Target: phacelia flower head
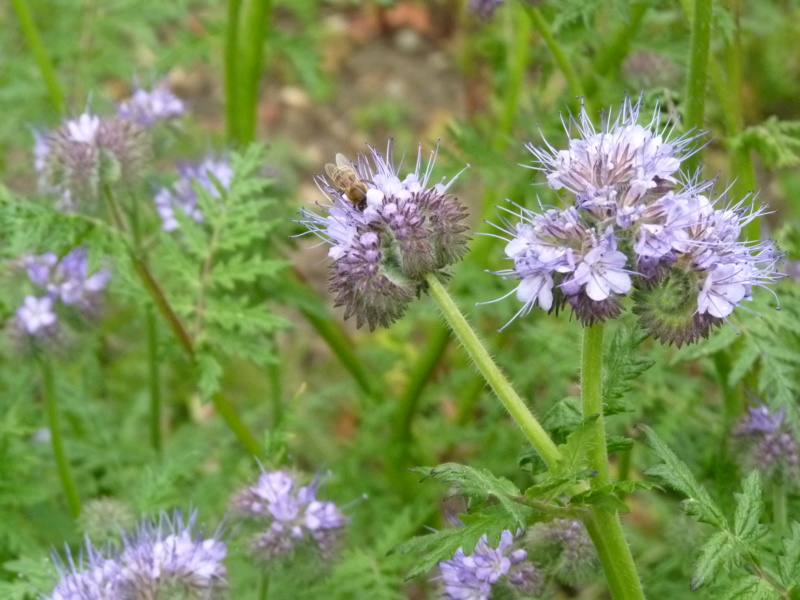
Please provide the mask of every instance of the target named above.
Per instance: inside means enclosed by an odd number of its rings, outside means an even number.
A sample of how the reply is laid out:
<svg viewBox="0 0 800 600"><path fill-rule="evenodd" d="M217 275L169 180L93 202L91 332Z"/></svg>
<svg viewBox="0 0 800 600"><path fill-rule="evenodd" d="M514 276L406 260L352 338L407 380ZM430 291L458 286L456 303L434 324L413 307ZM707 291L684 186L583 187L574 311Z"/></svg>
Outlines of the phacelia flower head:
<svg viewBox="0 0 800 600"><path fill-rule="evenodd" d="M250 486L238 492L232 500L232 508L237 513L267 527L255 535L251 543L253 554L264 563L288 553L303 544L310 544L317 547L324 555L330 555L333 551L346 519L334 502L319 500L316 495L317 480L306 486L298 486L295 478L286 471L262 472L254 486Z"/></svg>
<svg viewBox="0 0 800 600"><path fill-rule="evenodd" d="M748 197L736 203L727 200L727 189L712 200L714 183L681 174L681 162L697 150L694 143L700 134L674 135L674 125L660 122L658 109L648 126L638 124L641 103L626 99L616 120L606 117L598 132L583 106L577 119L570 120L580 135L570 140L568 150L557 150L549 144L527 146L539 164L533 168L545 173L547 185L573 201L564 208L548 208L535 213L516 205L514 210L505 209L499 226L508 241L504 252L514 265L497 273L518 280L516 295L523 304L517 316L527 314L535 305L550 312L568 303L585 326L617 316L623 311L622 299L631 293L641 325L659 341L680 345L708 335L710 329L724 321L741 302L751 299L754 288L767 286L780 277L776 270L778 254L772 242L752 243L739 240L744 226L764 212L752 206Z"/></svg>
<svg viewBox="0 0 800 600"><path fill-rule="evenodd" d="M500 542L496 548L490 547L486 534L481 538L471 554L466 555L462 548L458 549L452 559L439 562L440 577L444 590L444 597L453 600L488 600L495 586L506 586L510 585L526 595L532 595L538 592L541 586L541 577L534 565L526 561L527 555L525 550L511 548L515 537L509 530L502 531Z"/></svg>
<svg viewBox="0 0 800 600"><path fill-rule="evenodd" d="M733 430L733 444L735 451L743 455L747 468L756 468L766 477L784 480L800 481L800 452L792 429L785 423L786 407L773 412L764 403L754 407L748 407L748 414Z"/></svg>
<svg viewBox="0 0 800 600"><path fill-rule="evenodd" d="M51 252L26 257L23 261L28 273L29 278L34 285L45 290L48 297L67 305L74 305L88 313L98 304L99 296L106 286L111 274L107 267L102 267L89 275L87 250L83 247L76 247L59 259L55 253Z"/></svg>
<svg viewBox="0 0 800 600"><path fill-rule="evenodd" d="M227 553L226 543L214 537L207 538L196 532L196 513L191 513L186 521L178 511L170 517L162 514L156 522L144 521L134 535L126 539L118 560L124 567L119 582L120 598L143 599L171 597L211 600L222 598L227 587L226 569L223 563Z"/></svg>
<svg viewBox="0 0 800 600"><path fill-rule="evenodd" d="M227 553L226 544L214 537L206 538L196 532L194 512L185 521L177 511L170 517L162 514L157 521L143 521L134 535L124 535L122 548L114 550L99 550L87 540L81 558L76 562L68 552L66 562L55 560L63 576L53 591L45 600L152 600L158 598L179 598L189 600L222 600L227 587L226 570L222 562Z"/></svg>
<svg viewBox="0 0 800 600"><path fill-rule="evenodd" d="M466 251L466 211L457 199L447 193L455 178L448 183L429 184L437 151L432 152L426 167L422 167L422 150L420 145L415 166L401 179L399 166L395 166L391 139L385 155L371 146L369 156L359 155L356 164L351 164L340 154L336 165L327 166L330 180L318 175L317 183L330 202L321 206L323 214L303 209L301 223L331 246L328 254L332 259L330 286L337 306L345 306L345 319L355 315L358 327L366 323L372 331L377 325L386 327L404 314L410 301L426 289L425 277L430 274L445 278L447 267L458 261Z"/></svg>
<svg viewBox="0 0 800 600"><path fill-rule="evenodd" d="M149 156L149 141L144 129L131 121L116 117L100 117L87 111L74 119L67 120L57 129L41 140L37 139L35 152L36 166L41 176L40 187L46 192L59 192L68 202L91 200L97 197L101 186L114 184L120 181L131 183L138 179Z"/></svg>
<svg viewBox="0 0 800 600"><path fill-rule="evenodd" d="M128 120L145 127L149 127L161 121L167 121L182 116L186 110L185 103L179 98L165 85L160 85L149 91L138 87L130 98L118 104L117 109L117 114L120 118Z"/></svg>
<svg viewBox="0 0 800 600"><path fill-rule="evenodd" d="M175 215L175 209L180 210L196 222L203 222L203 216L198 205L198 198L195 186L199 186L208 192L209 196L213 198L218 198L220 194L218 185L225 189L229 189L233 178L233 171L228 161L222 158L217 158L210 156L197 163L186 163L178 166L179 179L171 188L159 188L154 198L157 211L162 220L162 227L164 231L172 231L179 227L179 222Z"/></svg>

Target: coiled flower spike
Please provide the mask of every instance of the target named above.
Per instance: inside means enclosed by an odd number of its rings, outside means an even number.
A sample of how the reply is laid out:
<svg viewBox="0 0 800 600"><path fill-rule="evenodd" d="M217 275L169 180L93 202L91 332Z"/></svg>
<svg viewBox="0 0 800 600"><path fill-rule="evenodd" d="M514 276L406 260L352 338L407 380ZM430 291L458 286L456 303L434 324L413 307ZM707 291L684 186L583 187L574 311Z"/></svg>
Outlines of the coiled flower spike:
<svg viewBox="0 0 800 600"><path fill-rule="evenodd" d="M467 242L466 210L457 199L447 193L458 174L447 183L429 184L438 148L432 152L426 166L422 167L422 149L420 145L414 170L399 178L400 168L394 164L392 139L384 155L370 145L368 156L359 154L356 164L331 166L331 180L317 175L317 184L330 203L321 206L322 214L303 209L299 222L331 246L328 255L333 261L329 283L337 306L345 306L345 319L355 316L358 328L365 324L373 331L377 326L387 327L404 314L411 301L426 289L425 276L432 273L441 278L449 276L446 269L465 255Z"/></svg>

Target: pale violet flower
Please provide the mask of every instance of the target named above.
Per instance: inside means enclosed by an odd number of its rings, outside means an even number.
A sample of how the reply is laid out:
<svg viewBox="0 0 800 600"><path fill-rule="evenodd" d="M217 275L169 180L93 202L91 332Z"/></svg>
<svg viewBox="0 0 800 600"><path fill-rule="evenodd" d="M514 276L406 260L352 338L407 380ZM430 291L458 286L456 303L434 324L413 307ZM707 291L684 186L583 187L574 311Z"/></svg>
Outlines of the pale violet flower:
<svg viewBox="0 0 800 600"><path fill-rule="evenodd" d="M24 301L23 305L17 309L16 316L17 320L28 334L33 335L39 335L49 328L56 324L57 319L53 309L53 302L51 298L47 297L38 298L34 296L27 296Z"/></svg>
<svg viewBox="0 0 800 600"><path fill-rule="evenodd" d="M196 185L205 190L211 198L220 198L219 186L224 190L229 189L233 178L233 171L228 161L223 159L209 156L199 163L191 164L183 164L178 166L179 180L169 188L159 188L154 197L154 202L158 213L162 220L162 230L167 231L173 231L179 227L179 222L175 215L176 209L181 211L194 221L203 222L203 216L199 206L197 193L195 189Z"/></svg>
<svg viewBox="0 0 800 600"><path fill-rule="evenodd" d="M72 141L87 144L94 144L96 140L100 127L100 121L99 117L87 112L74 119L67 121L65 125L68 138Z"/></svg>
<svg viewBox="0 0 800 600"><path fill-rule="evenodd" d="M186 109L183 101L172 93L167 87L162 85L148 91L138 87L130 98L120 103L117 107L117 113L119 117L133 121L142 126L151 126L157 122L172 119L183 115Z"/></svg>

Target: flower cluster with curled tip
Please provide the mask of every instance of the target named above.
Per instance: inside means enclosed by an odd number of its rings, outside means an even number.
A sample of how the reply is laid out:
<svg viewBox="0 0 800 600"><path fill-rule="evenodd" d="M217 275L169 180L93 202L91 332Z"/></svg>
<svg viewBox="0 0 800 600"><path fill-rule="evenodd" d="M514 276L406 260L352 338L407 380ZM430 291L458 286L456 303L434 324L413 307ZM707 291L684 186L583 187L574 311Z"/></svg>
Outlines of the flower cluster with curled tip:
<svg viewBox="0 0 800 600"><path fill-rule="evenodd" d="M452 600L486 600L491 596L495 586L510 586L509 593L519 592L527 597L539 593L543 579L534 565L527 561L527 552L523 549L513 549L514 535L508 530L504 530L496 548L491 547L486 535L482 536L472 553L466 555L462 548L458 549L452 559L441 561L438 566L441 575L440 579L444 588L444 598Z"/></svg>
<svg viewBox="0 0 800 600"><path fill-rule="evenodd" d="M194 532L196 516L193 512L185 522L179 512L169 517L162 513L158 521L143 521L133 535L123 537L122 549L114 552L99 550L87 541L81 557L78 561L68 554L66 563L60 563L61 579L52 592L45 600L148 600L156 598L183 598L187 600L215 600L224 598L227 587L225 567L222 562L227 554L226 544L215 537L206 538Z"/></svg>
<svg viewBox="0 0 800 600"><path fill-rule="evenodd" d="M426 288L425 277L431 273L441 278L447 277L446 268L456 262L465 254L468 240L465 209L457 199L446 192L457 176L446 183L429 184L436 155L433 150L423 170L421 145L414 168L401 177L400 166L395 166L391 139L385 155L371 146L369 155L359 155L353 171L366 189L364 202L353 202L339 186L322 176L317 176L318 185L329 201L320 205L322 213L302 209L300 222L331 246L328 254L332 259L330 286L336 305L345 307L345 319L354 316L359 327L366 323L371 330L378 326L386 327L404 314L410 302Z"/></svg>
<svg viewBox="0 0 800 600"><path fill-rule="evenodd" d="M347 520L335 503L317 499L317 480L306 486L298 486L294 477L284 470L269 472L262 472L254 486L247 487L236 493L232 501L232 508L235 513L266 525L266 529L256 533L251 544L251 550L259 560L266 563L275 558L289 553L302 544L310 543L317 547L323 555L330 557Z"/></svg>
<svg viewBox="0 0 800 600"><path fill-rule="evenodd" d="M684 176L680 171L682 161L696 151L697 132L675 137L673 123L660 124L658 108L647 126L638 124L642 101L625 100L615 121L606 115L598 132L584 108L564 128L574 125L579 135L570 140L567 150L558 150L545 141L543 146L528 144L549 187L572 196L565 208L545 208L535 213L516 205L502 217L501 229L507 242L504 252L514 265L496 274L517 280L516 297L524 304L516 316L528 314L535 305L548 312L569 305L585 326L618 316L623 310L622 297L633 294L634 310L644 328L662 342L680 345L708 335L711 328L725 320L742 301L751 299L753 288L767 286L780 277L775 267L778 256L774 243L739 241L743 227L763 213L763 208L753 206L749 197L733 203L727 199L727 190L714 196L714 181Z"/></svg>
<svg viewBox="0 0 800 600"><path fill-rule="evenodd" d="M748 415L732 430L732 440L737 451L743 453L748 467L757 469L766 477L786 481L791 481L796 485L800 480L800 450L791 428L785 421L787 409L785 405L776 411L771 411L764 403L754 407L748 407Z"/></svg>

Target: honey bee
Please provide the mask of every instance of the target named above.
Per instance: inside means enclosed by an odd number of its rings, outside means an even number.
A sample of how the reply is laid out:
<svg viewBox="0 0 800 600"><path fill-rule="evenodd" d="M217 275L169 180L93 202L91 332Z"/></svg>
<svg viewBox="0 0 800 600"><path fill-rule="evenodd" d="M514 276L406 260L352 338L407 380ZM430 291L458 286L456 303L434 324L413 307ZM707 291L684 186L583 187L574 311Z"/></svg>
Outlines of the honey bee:
<svg viewBox="0 0 800 600"><path fill-rule="evenodd" d="M362 209L366 201L367 186L359 177L349 160L341 153L336 153L336 165L329 163L325 165L325 171L337 189L344 193L345 197L358 208Z"/></svg>

